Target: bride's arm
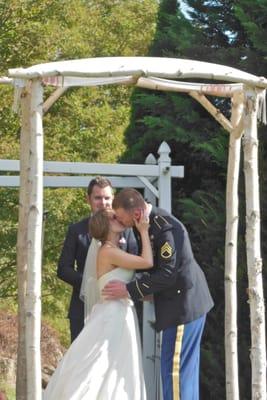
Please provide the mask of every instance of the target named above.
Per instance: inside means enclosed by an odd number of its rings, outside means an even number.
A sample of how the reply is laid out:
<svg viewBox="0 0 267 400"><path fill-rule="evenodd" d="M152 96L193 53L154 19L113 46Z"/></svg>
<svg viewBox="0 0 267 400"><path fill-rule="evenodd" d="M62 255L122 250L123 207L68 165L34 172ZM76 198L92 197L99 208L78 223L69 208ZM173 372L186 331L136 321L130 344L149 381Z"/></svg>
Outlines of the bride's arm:
<svg viewBox="0 0 267 400"><path fill-rule="evenodd" d="M104 263L111 264L117 267L121 267L127 269L131 269L135 270L142 269L152 268L153 264L151 259L147 257L142 255L140 256L132 255L118 248L107 247L101 251L101 262Z"/></svg>

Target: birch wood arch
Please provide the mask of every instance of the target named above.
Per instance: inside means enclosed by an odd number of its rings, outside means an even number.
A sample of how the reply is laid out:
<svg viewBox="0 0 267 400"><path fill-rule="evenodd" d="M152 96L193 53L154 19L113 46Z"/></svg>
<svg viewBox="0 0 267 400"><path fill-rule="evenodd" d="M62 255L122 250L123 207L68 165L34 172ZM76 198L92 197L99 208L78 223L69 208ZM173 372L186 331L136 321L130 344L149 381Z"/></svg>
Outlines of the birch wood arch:
<svg viewBox="0 0 267 400"><path fill-rule="evenodd" d="M134 57L105 57L47 63L33 66L29 68L9 69L9 77L0 80L2 84L13 83L15 90L14 107L21 106L21 173L20 200L17 265L19 274L25 274L28 270L27 289L29 298L34 306L32 313L36 319L30 330L34 332L40 323L40 288L42 211L43 203L43 137L42 114L71 86L92 86L116 84L133 85L143 88L187 93L202 105L229 133L229 151L226 196L226 216L225 277L225 337L226 359L226 386L227 400L239 400L237 345L237 308L236 283L238 208L238 182L241 139L243 137L245 182L246 188L246 241L249 303L250 307L251 341L251 361L252 373L251 382L252 400L266 400L266 367L265 316L262 277L262 263L260 245L260 214L259 195L257 118L266 123L265 93L267 85L267 79L250 74L227 66L191 60L168 58ZM28 391L27 400L41 399L40 361L37 355L37 362L27 380ZM231 120L227 119L208 99L207 95L231 98L232 107ZM43 101L43 85L55 86L55 92L47 99ZM207 83L194 83L180 81L189 78L207 80ZM25 296L25 286L19 290L20 302ZM28 344L34 343L34 337L28 337Z"/></svg>

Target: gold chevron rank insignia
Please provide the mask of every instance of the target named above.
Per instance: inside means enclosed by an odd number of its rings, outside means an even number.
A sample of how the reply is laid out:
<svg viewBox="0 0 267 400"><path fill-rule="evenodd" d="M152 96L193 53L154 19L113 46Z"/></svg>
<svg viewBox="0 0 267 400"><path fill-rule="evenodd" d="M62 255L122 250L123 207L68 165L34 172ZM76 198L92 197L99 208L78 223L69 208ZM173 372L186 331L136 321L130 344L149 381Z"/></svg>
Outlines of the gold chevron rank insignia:
<svg viewBox="0 0 267 400"><path fill-rule="evenodd" d="M173 252L173 250L171 246L168 242L165 242L162 246L160 252L162 258L166 259L171 257Z"/></svg>

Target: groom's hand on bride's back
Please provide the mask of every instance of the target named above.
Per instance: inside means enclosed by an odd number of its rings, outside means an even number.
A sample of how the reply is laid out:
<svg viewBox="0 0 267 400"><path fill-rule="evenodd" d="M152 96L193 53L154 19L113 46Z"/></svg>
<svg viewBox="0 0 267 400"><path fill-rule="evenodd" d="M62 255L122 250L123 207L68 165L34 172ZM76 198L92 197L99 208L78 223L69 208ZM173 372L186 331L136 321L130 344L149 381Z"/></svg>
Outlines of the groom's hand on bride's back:
<svg viewBox="0 0 267 400"><path fill-rule="evenodd" d="M102 291L102 295L104 296L106 300L112 300L124 298L129 297L128 291L127 291L125 282L120 281L109 281L105 286Z"/></svg>

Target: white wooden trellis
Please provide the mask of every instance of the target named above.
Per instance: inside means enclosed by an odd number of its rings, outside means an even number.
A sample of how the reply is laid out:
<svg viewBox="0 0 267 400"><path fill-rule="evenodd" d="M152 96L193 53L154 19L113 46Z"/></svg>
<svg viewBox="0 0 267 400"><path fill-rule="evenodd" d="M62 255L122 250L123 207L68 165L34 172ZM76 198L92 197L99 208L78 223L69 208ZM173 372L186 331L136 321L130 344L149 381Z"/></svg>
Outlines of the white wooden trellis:
<svg viewBox="0 0 267 400"><path fill-rule="evenodd" d="M0 83L6 84L11 82L15 87L14 107L22 103L22 129L21 142L23 149L30 156L21 157L21 177L22 181L20 199L26 201L21 205L20 218L20 225L26 221L26 226L18 234L18 243L23 242L22 235L26 233L27 238L32 235L28 228L33 229L33 246L38 250L37 242L40 235L42 204L41 184L42 176L42 151L37 147L43 134L41 123L42 113L46 111L69 86L94 86L110 84L126 84L156 90L163 90L187 93L199 102L230 134L229 158L234 160L238 150L237 142L244 135L247 230L247 250L251 331L252 399L266 400L266 359L265 336L265 314L262 281L262 264L260 250L260 224L257 163L257 117L266 123L265 108L265 92L267 85L267 79L225 66L197 61L171 58L129 57L106 57L48 63L26 68L13 69L9 71L9 78L1 78ZM237 349L232 337L237 336L236 319L230 308L235 299L236 289L236 253L230 250L237 246L236 226L235 221L239 218L236 206L237 190L237 172L240 164L231 162L229 166L235 170L228 170L227 185L227 212L225 261L231 263L225 272L226 306L226 320L228 324L225 331L226 351L226 391L228 400L239 400L236 378L238 376ZM228 97L232 99L232 117L229 121L208 99L206 95ZM35 273L40 260L33 258L36 254L29 250L25 258L28 270ZM42 83L57 87L54 93L42 104ZM29 380L28 400L39 398L38 386ZM224 81L220 84L182 82L177 80L187 78ZM40 291L36 283L33 299L37 299ZM18 253L24 254L18 245ZM27 133L31 140L24 138ZM162 204L167 210L169 205ZM30 379L36 379L37 374ZM231 369L227 367L229 361Z"/></svg>
<svg viewBox="0 0 267 400"><path fill-rule="evenodd" d="M88 163L84 162L66 162L44 161L43 168L44 175L43 180L43 187L88 187L88 175L108 175L114 187L121 188L125 187L146 188L152 192L158 198L164 198L163 202L167 204L169 200L169 185L163 190L151 184L148 178L153 177L157 179L161 173L167 182L172 177L183 177L183 166L171 166L170 161L165 165L170 153L170 149L167 143L163 142L158 150L159 156L157 165L131 164ZM20 179L19 175L1 175L1 172L19 173L20 169L20 160L0 159L0 187L20 187ZM162 177L159 184L162 185Z"/></svg>
<svg viewBox="0 0 267 400"><path fill-rule="evenodd" d="M166 142L162 142L158 150L159 157L158 160L151 154L146 158L145 164L119 164L72 162L61 162L45 161L43 170L45 174L43 178L43 186L52 188L67 187L75 188L79 187L87 187L94 174L98 174L108 177L114 188L132 187L144 190L144 197L153 204L171 211L171 178L184 178L184 166L171 166L171 158L168 156L171 150ZM155 319L153 302L145 302L143 308L143 359L145 379L148 392L148 400L155 400L159 399L161 395L160 374L160 334L157 334L153 326ZM20 160L0 160L0 173L19 173L20 169ZM19 175L0 175L0 187L20 187L20 179ZM51 175L56 173L62 175ZM30 325L29 330L33 330Z"/></svg>

